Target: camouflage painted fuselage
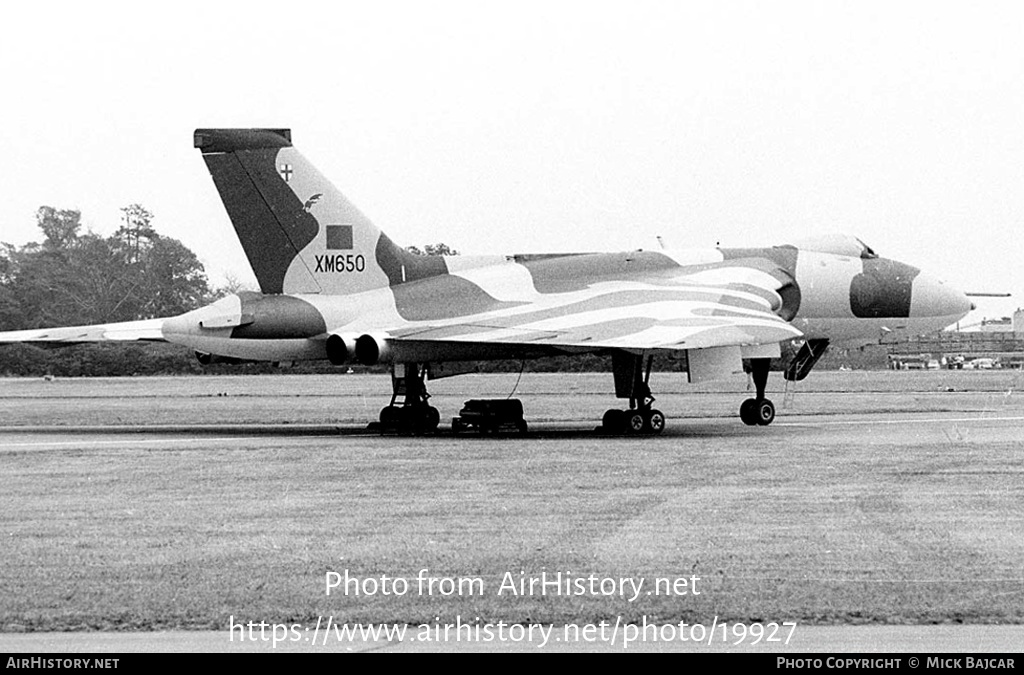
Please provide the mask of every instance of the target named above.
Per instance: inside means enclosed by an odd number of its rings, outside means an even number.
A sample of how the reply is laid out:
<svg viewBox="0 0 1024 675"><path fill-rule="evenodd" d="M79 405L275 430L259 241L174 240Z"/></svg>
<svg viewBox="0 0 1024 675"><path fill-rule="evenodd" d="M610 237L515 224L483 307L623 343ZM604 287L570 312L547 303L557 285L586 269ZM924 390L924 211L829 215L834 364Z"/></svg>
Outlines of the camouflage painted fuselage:
<svg viewBox="0 0 1024 675"><path fill-rule="evenodd" d="M344 296L313 294L284 295L245 293L163 324L166 338L201 351L239 358L283 360L327 358L327 336L341 335L352 348L361 335L371 335L390 345L389 359L415 361L511 358L614 349L640 350L713 348L701 335L720 336L724 328L734 328L739 344L752 345L801 338L857 343L876 342L883 333L916 334L937 330L959 319L970 307L961 294L908 265L876 257L864 258L782 246L766 249L726 249L588 254L568 256L453 257L431 259L433 275ZM743 327L731 327L730 318L744 318ZM782 321L762 317L767 310Z"/></svg>

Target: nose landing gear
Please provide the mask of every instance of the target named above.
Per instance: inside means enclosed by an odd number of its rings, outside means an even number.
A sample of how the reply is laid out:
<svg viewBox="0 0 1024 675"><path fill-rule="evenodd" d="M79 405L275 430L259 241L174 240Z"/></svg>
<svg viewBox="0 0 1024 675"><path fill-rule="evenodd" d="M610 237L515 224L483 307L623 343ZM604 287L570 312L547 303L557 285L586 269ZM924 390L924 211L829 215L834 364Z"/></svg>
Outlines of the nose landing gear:
<svg viewBox="0 0 1024 675"><path fill-rule="evenodd" d="M764 397L771 359L750 359L750 366L756 392L755 398L745 400L740 407L740 418L746 424L752 426L767 426L775 419L775 407L772 401Z"/></svg>

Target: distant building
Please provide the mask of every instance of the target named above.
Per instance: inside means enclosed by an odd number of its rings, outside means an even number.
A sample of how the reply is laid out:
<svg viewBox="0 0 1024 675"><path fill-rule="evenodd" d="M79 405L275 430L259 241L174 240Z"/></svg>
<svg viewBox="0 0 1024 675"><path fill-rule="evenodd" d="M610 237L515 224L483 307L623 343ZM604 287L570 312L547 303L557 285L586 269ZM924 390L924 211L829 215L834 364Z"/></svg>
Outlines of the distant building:
<svg viewBox="0 0 1024 675"><path fill-rule="evenodd" d="M1024 337L1024 309L1017 309L1014 313L1012 317L990 318L983 318L980 323L963 326L957 325L946 330L949 332L976 333L1012 333L1017 337Z"/></svg>
<svg viewBox="0 0 1024 675"><path fill-rule="evenodd" d="M1014 325L1014 320L1010 317L1004 317L997 319L983 319L978 328L978 332L995 333L1011 333L1015 332Z"/></svg>
<svg viewBox="0 0 1024 675"><path fill-rule="evenodd" d="M1024 364L1024 309L1018 309L1013 316L996 319L985 319L981 323L958 330L947 330L897 341L884 343L891 367L898 368L924 368L933 367L931 361L937 361L941 367L952 368L976 367L985 368L1021 368Z"/></svg>

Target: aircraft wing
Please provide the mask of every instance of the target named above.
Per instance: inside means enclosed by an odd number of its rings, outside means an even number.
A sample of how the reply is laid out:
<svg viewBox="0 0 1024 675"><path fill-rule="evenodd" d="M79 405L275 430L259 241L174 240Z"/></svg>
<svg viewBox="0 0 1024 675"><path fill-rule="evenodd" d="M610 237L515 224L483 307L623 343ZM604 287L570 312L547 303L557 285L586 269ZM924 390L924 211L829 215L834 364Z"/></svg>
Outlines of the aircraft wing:
<svg viewBox="0 0 1024 675"><path fill-rule="evenodd" d="M771 345L802 336L802 332L780 316L784 303L779 292L792 282L788 276L734 262L715 266L701 266L695 269L677 268L668 274L603 281L565 293L538 294L490 312L438 322L426 321L389 332L389 342L504 344L568 349L572 351L609 349L642 350L672 350Z"/></svg>
<svg viewBox="0 0 1024 675"><path fill-rule="evenodd" d="M125 322L93 325L11 331L0 332L0 343L31 343L49 346L56 346L98 342L155 341L166 341L162 332L162 326L165 319L160 318Z"/></svg>
<svg viewBox="0 0 1024 675"><path fill-rule="evenodd" d="M798 329L769 313L744 315L715 315L684 314L689 308L673 302L654 302L634 307L600 310L518 325L513 321L476 322L452 325L420 327L395 331L390 339L395 342L416 341L471 343L489 343L590 349L665 350L698 349L727 346L751 346L777 343L803 336Z"/></svg>

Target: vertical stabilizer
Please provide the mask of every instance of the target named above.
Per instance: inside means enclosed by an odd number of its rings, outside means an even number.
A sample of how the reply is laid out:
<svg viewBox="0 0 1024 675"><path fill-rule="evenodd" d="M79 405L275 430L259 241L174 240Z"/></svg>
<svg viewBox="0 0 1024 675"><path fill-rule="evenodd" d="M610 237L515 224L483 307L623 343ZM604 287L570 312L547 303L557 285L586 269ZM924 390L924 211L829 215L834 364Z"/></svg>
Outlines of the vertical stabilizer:
<svg viewBox="0 0 1024 675"><path fill-rule="evenodd" d="M396 246L353 205L292 146L289 129L197 129L194 138L195 147L200 150L263 292L269 294L290 293L352 294L446 272L444 260L416 256Z"/></svg>

